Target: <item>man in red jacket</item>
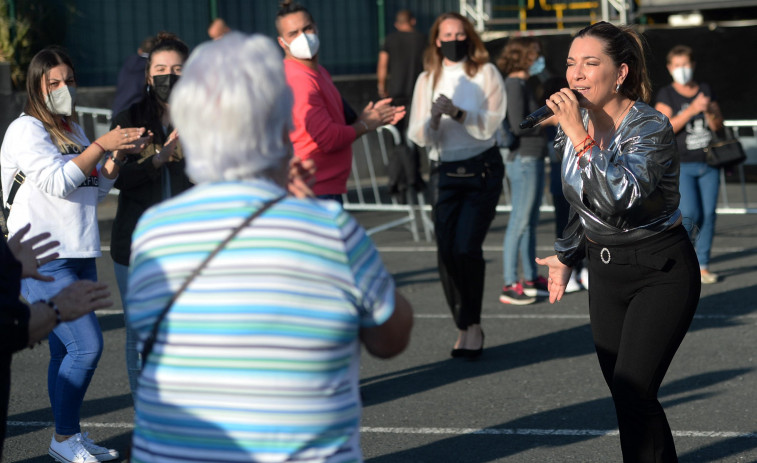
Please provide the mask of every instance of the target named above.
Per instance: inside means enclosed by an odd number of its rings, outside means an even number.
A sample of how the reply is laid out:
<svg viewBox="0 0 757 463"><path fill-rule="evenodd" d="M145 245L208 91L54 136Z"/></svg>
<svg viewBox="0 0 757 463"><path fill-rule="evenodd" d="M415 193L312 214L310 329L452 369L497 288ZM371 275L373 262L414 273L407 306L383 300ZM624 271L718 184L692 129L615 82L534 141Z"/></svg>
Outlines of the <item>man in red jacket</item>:
<svg viewBox="0 0 757 463"><path fill-rule="evenodd" d="M277 15L276 24L279 35L278 41L285 53L285 70L287 81L293 91L294 101L292 118L294 126L289 135L294 147L294 155L303 160L312 159L316 168L316 181L312 189L317 196L323 199L331 199L341 202L341 195L346 192L346 183L350 172L352 155L351 144L359 137L383 125L397 123L405 114L404 107L390 106L391 99L384 99L367 105L358 117L344 102L326 69L318 64L319 42L316 25L309 11L299 4L286 3L282 6Z"/></svg>

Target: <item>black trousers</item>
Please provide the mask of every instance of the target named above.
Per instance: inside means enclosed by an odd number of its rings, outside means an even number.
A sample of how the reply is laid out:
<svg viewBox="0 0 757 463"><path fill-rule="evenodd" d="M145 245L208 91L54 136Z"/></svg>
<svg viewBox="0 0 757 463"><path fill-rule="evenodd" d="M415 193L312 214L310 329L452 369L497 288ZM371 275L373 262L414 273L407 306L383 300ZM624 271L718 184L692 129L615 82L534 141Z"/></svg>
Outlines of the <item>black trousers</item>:
<svg viewBox="0 0 757 463"><path fill-rule="evenodd" d="M617 416L624 463L678 462L671 431L665 414L657 396L663 378L692 321L699 299L701 287L698 262L692 245L683 226L678 226L653 237L626 246L605 246L589 242L587 246L590 287L589 298L591 325L596 350L603 376L611 391Z"/></svg>
<svg viewBox="0 0 757 463"><path fill-rule="evenodd" d="M435 193L435 203L433 209L433 216L437 247L437 257L440 277L446 299L458 329L465 330L471 325L480 323L484 285L485 265L482 248L484 240L494 217L501 192L504 173L504 167L498 148L494 147L483 154L490 167L482 188L477 190L463 189L438 189L438 162L431 162L430 180Z"/></svg>

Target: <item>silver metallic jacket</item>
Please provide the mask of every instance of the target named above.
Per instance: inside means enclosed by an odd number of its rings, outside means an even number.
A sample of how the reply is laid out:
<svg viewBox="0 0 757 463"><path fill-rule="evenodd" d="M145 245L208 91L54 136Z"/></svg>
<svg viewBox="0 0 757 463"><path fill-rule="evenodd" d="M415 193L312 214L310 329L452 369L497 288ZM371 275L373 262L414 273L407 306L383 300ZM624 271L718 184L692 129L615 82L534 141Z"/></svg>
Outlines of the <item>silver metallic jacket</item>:
<svg viewBox="0 0 757 463"><path fill-rule="evenodd" d="M579 159L572 144L560 127L555 142L556 152L562 154L562 182L563 192L571 207L568 224L561 239L557 240L555 246L559 261L572 267L585 256L585 239L604 245L628 244L654 235L668 229L682 217L679 207L679 159L674 134L667 117L640 101L636 101L620 125L609 147L601 151L596 145ZM584 127L588 125L588 111L582 109Z"/></svg>

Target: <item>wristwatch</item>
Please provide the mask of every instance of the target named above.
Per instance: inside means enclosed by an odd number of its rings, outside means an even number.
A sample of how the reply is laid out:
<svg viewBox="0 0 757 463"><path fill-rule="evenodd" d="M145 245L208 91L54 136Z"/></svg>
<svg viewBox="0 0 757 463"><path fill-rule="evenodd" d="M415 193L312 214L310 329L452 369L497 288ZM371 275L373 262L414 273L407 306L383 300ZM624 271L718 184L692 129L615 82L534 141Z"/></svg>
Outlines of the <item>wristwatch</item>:
<svg viewBox="0 0 757 463"><path fill-rule="evenodd" d="M112 153L110 156L111 159L117 166L122 167L126 164L126 160L125 159L123 160L116 158Z"/></svg>
<svg viewBox="0 0 757 463"><path fill-rule="evenodd" d="M460 121L463 116L464 116L464 112L462 109L458 109L458 112L455 114L454 119L458 121Z"/></svg>

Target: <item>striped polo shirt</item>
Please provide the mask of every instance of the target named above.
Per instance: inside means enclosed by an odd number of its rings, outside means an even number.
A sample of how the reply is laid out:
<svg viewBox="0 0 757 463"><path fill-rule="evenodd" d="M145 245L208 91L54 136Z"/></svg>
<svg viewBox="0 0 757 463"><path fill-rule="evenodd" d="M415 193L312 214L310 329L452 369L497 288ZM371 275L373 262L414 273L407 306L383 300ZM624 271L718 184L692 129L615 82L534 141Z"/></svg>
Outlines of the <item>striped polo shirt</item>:
<svg viewBox="0 0 757 463"><path fill-rule="evenodd" d="M214 258L173 305L161 325L153 352L145 362L139 382L132 456L132 462L320 462L337 463L362 461L359 443L360 398L358 388L359 328L380 325L391 316L394 306L394 283L365 231L336 202L287 198L254 220ZM237 226L264 203L286 193L270 183L259 180L202 184L145 212L134 233L127 299L128 320L144 342L165 304L195 268Z"/></svg>

